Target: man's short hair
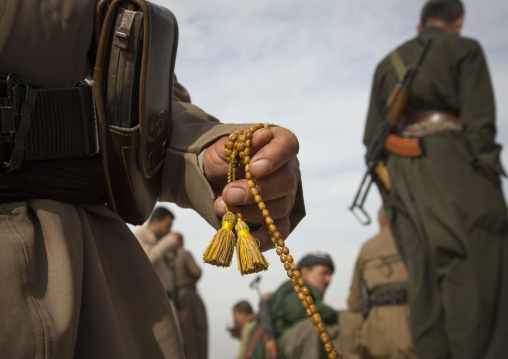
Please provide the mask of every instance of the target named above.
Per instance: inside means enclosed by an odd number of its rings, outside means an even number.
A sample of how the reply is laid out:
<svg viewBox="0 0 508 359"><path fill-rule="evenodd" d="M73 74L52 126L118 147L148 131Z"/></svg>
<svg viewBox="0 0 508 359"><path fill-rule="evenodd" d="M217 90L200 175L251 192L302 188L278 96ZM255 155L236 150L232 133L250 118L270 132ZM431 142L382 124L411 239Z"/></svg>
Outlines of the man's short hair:
<svg viewBox="0 0 508 359"><path fill-rule="evenodd" d="M240 301L233 306L233 310L239 313L252 314L253 312L253 310L251 306L248 301L244 300L243 300L241 301Z"/></svg>
<svg viewBox="0 0 508 359"><path fill-rule="evenodd" d="M321 252L313 252L304 256L299 262L297 266L299 271L304 267L312 267L315 265L324 265L330 268L333 273L334 271L334 264L331 258L328 254Z"/></svg>
<svg viewBox="0 0 508 359"><path fill-rule="evenodd" d="M430 0L425 3L422 9L420 19L420 23L423 27L431 19L437 19L445 21L447 23L451 23L458 19L462 15L464 14L464 6L460 0Z"/></svg>
<svg viewBox="0 0 508 359"><path fill-rule="evenodd" d="M150 218L149 223L150 223L155 219L159 220L160 221L164 220L165 218L169 216L173 219L175 218L173 213L168 209L164 207L157 207L153 212Z"/></svg>

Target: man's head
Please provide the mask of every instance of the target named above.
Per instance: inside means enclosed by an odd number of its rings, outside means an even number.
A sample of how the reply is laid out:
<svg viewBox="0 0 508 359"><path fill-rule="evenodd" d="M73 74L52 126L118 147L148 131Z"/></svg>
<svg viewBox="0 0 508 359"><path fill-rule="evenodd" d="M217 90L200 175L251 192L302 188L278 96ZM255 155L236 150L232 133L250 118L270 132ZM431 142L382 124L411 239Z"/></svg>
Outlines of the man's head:
<svg viewBox="0 0 508 359"><path fill-rule="evenodd" d="M234 322L236 327L242 327L248 322L249 322L252 316L253 312L253 310L250 304L246 300L242 300L242 301L236 303L233 307L233 312Z"/></svg>
<svg viewBox="0 0 508 359"><path fill-rule="evenodd" d="M331 281L331 277L334 271L334 265L331 257L327 254L319 252L315 252L305 255L298 264L298 269L306 283L319 289L322 295L324 294L328 285Z"/></svg>
<svg viewBox="0 0 508 359"><path fill-rule="evenodd" d="M147 228L155 234L157 238L162 238L170 232L174 217L173 213L164 207L157 207L153 212L150 218Z"/></svg>
<svg viewBox="0 0 508 359"><path fill-rule="evenodd" d="M420 32L424 27L433 26L441 28L449 33L455 34L459 34L462 28L464 17L464 6L460 0L428 0L422 9L420 17L420 23L418 26L418 32Z"/></svg>

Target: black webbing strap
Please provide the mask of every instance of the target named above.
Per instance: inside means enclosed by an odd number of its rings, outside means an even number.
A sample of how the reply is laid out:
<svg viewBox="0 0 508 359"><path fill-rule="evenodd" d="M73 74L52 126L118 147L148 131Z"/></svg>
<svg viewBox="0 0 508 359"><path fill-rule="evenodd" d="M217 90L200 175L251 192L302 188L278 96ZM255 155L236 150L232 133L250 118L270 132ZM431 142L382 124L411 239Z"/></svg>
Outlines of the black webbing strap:
<svg viewBox="0 0 508 359"><path fill-rule="evenodd" d="M82 84L74 88L52 89L35 89L37 98L31 114L31 129L28 135L23 160L41 160L58 159L79 157L85 155L90 155L97 152L96 143L96 131L93 122L93 107L91 103L91 88ZM88 93L88 100L81 98L80 90L84 94ZM20 120L21 118L22 104L19 108ZM21 123L16 121L16 125L20 127Z"/></svg>
<svg viewBox="0 0 508 359"><path fill-rule="evenodd" d="M408 296L407 289L403 288L391 288L393 289L388 289L378 293L370 298L370 302L372 306L396 305L404 304L408 304Z"/></svg>
<svg viewBox="0 0 508 359"><path fill-rule="evenodd" d="M4 106L1 115L2 133L2 143L13 142L11 158L0 158L0 159L14 167L19 167L21 161L32 161L76 158L92 155L98 153L98 144L91 87L84 83L72 88L60 88L54 89L38 88L34 89L29 85L21 83L10 89L9 106ZM13 121L15 129L10 128Z"/></svg>

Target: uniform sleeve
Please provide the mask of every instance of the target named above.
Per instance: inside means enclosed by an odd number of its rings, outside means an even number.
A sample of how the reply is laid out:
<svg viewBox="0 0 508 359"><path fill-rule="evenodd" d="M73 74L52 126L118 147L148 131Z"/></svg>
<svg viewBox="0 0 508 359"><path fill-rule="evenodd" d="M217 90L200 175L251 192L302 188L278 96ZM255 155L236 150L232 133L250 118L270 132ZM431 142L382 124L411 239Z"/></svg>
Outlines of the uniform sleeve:
<svg viewBox="0 0 508 359"><path fill-rule="evenodd" d="M383 92L382 89L383 75L381 69L381 62L377 67L375 73L372 85L369 106L365 128L364 135L364 144L368 147L372 140L379 124L383 117L383 113L385 106L386 101L383 100L382 96Z"/></svg>
<svg viewBox="0 0 508 359"><path fill-rule="evenodd" d="M364 263L362 259L363 246L362 248L356 262L350 288L350 293L347 302L350 310L354 312L361 312L362 306L362 300L360 284L364 267Z"/></svg>
<svg viewBox="0 0 508 359"><path fill-rule="evenodd" d="M321 317L323 322L330 325L332 324L336 324L338 321L339 312L325 304L317 304L316 306L317 310Z"/></svg>
<svg viewBox="0 0 508 359"><path fill-rule="evenodd" d="M168 235L157 241L154 245L148 246L144 246L144 249L151 263L153 264L157 263L164 258L166 253L171 250L175 248L179 243L176 236L172 235Z"/></svg>
<svg viewBox="0 0 508 359"><path fill-rule="evenodd" d="M187 91L179 82L175 80L173 107L173 121L169 147L166 152L162 178L162 192L159 200L173 202L184 208L193 208L210 224L216 229L220 229L220 220L215 213L214 208L215 195L200 167L198 161L198 155L206 149L212 143L235 130L245 128L252 124L223 124L217 119L191 103L190 97ZM291 229L292 231L305 215L302 187L300 182L297 193L295 206L290 215Z"/></svg>
<svg viewBox="0 0 508 359"><path fill-rule="evenodd" d="M169 146L166 152L162 177L162 191L159 201L166 201L173 202L184 208L193 208L215 228L220 228L220 224L213 207L215 198L214 193L198 164L198 155L208 147L211 143L237 129L243 128L247 125L221 124L218 120L190 102L190 97L186 89L175 80L172 115L173 119Z"/></svg>
<svg viewBox="0 0 508 359"><path fill-rule="evenodd" d="M194 281L197 281L200 277L202 272L200 268L196 263L191 253L189 252L185 252L185 265L187 273Z"/></svg>
<svg viewBox="0 0 508 359"><path fill-rule="evenodd" d="M306 317L305 309L302 307L301 303L293 289L293 286L288 282L284 282L270 298L268 299L273 327L277 337L281 336L285 331L290 326L301 319Z"/></svg>
<svg viewBox="0 0 508 359"><path fill-rule="evenodd" d="M501 146L495 143L496 130L495 121L495 107L493 91L487 64L482 50L479 44L475 41L471 41L471 45L460 60L459 79L458 83L460 100L460 118L464 128L464 135L472 153L479 159L485 162L499 174L505 174L500 162L500 157Z"/></svg>

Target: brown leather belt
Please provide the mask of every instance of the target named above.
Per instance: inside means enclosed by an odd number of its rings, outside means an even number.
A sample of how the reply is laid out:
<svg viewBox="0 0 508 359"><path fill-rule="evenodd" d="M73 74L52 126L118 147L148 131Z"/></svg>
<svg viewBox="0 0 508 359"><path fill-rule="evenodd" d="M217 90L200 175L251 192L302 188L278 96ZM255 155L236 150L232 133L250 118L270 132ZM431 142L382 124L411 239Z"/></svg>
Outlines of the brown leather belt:
<svg viewBox="0 0 508 359"><path fill-rule="evenodd" d="M405 157L420 157L423 153L419 139L426 136L446 132L460 132L462 129L459 118L453 113L445 111L426 110L424 111L415 111L404 114L400 120L396 127L396 134L390 134L385 143L385 149L394 154Z"/></svg>
<svg viewBox="0 0 508 359"><path fill-rule="evenodd" d="M414 111L404 114L397 125L396 130L403 138L419 138L444 132L459 132L462 130L462 126L458 117L455 113L447 111L427 110L421 111Z"/></svg>
<svg viewBox="0 0 508 359"><path fill-rule="evenodd" d="M417 123L426 123L433 122L431 123L450 122L458 123L459 125L460 121L457 115L451 112L446 111L426 110L420 111L413 111L402 115L398 125L399 128L404 128L410 125Z"/></svg>

